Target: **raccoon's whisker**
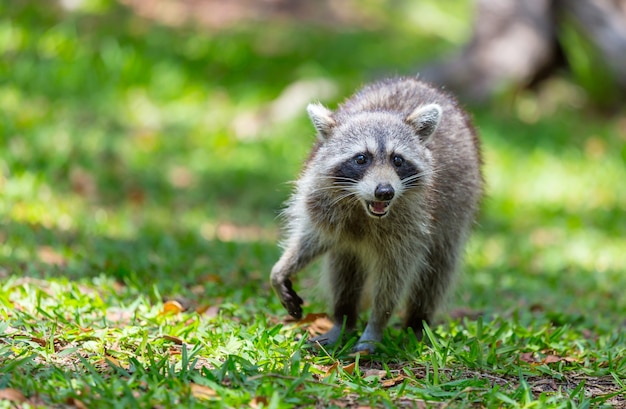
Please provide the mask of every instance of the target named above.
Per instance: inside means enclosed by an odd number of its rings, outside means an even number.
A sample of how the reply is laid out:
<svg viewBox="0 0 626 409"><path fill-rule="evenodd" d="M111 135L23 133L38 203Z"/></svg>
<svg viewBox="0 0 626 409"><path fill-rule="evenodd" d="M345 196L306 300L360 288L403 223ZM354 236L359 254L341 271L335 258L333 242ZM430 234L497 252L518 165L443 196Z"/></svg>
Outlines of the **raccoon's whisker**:
<svg viewBox="0 0 626 409"><path fill-rule="evenodd" d="M349 184L343 185L344 184L339 185L333 184L335 185L325 186L319 187L314 190L314 192L329 191L334 191L332 190L339 191L348 191L351 187L352 189L353 185L347 185Z"/></svg>
<svg viewBox="0 0 626 409"><path fill-rule="evenodd" d="M358 180L352 178L337 176L320 176L316 178L322 180L331 180L334 182L348 182L354 184L358 183Z"/></svg>
<svg viewBox="0 0 626 409"><path fill-rule="evenodd" d="M416 182L425 177L434 175L440 172L442 170L440 169L431 169L433 170L424 171L408 177L402 180L402 184L406 186L412 187L416 186Z"/></svg>
<svg viewBox="0 0 626 409"><path fill-rule="evenodd" d="M335 205L341 201L345 199L350 198L356 200L356 192L347 192L347 193L340 195L333 200L330 204L330 206L334 206Z"/></svg>

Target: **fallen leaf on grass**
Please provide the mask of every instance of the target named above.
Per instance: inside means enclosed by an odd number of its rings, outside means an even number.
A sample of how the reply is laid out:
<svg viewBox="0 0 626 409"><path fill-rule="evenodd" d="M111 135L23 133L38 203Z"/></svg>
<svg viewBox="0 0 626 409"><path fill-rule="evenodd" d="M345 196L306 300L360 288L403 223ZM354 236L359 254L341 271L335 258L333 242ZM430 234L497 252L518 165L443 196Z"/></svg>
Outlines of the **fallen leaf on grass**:
<svg viewBox="0 0 626 409"><path fill-rule="evenodd" d="M334 372L336 372L340 362L336 361L331 366L327 368L325 372L324 377L328 377L329 376Z"/></svg>
<svg viewBox="0 0 626 409"><path fill-rule="evenodd" d="M535 363L536 361L534 357L534 353L530 352L527 352L520 354L519 359L524 362L531 363Z"/></svg>
<svg viewBox="0 0 626 409"><path fill-rule="evenodd" d="M123 364L117 359L110 355L106 355L102 360L97 363L105 363L110 367L116 367L126 369L130 368L128 364Z"/></svg>
<svg viewBox="0 0 626 409"><path fill-rule="evenodd" d="M178 345L182 345L184 342L181 338L173 336L168 335L164 335L160 337L163 339L172 342Z"/></svg>
<svg viewBox="0 0 626 409"><path fill-rule="evenodd" d="M328 317L329 316L325 313L308 313L307 315L300 320L298 322L299 325L309 324L314 322L319 319L327 319Z"/></svg>
<svg viewBox="0 0 626 409"><path fill-rule="evenodd" d="M399 384L402 383L405 378L403 375L399 375L395 377L390 379L385 380L381 382L381 386L384 388L389 388Z"/></svg>
<svg viewBox="0 0 626 409"><path fill-rule="evenodd" d="M382 379L387 375L387 371L379 369L367 369L363 374L363 378L372 377L379 377L377 378Z"/></svg>
<svg viewBox="0 0 626 409"><path fill-rule="evenodd" d="M7 389L0 389L0 400L6 400L12 402L22 403L26 401L27 400L25 396L19 390L10 388L5 388Z"/></svg>
<svg viewBox="0 0 626 409"><path fill-rule="evenodd" d="M570 363L574 363L580 361L576 358L572 357L563 357L555 355L547 355L544 360L543 363L551 363L560 362L562 361Z"/></svg>
<svg viewBox="0 0 626 409"><path fill-rule="evenodd" d="M532 352L527 352L520 354L519 359L524 362L531 364L548 364L560 362L562 361L571 363L578 362L578 359L571 357L563 357L553 354L548 354L543 357L539 356Z"/></svg>
<svg viewBox="0 0 626 409"><path fill-rule="evenodd" d="M352 357L356 357L357 355L361 356L365 356L370 354L370 351L366 349L362 349L364 350L358 350L353 352L349 354Z"/></svg>
<svg viewBox="0 0 626 409"><path fill-rule="evenodd" d="M555 363L565 359L564 358L554 355L548 355L544 358L543 363Z"/></svg>
<svg viewBox="0 0 626 409"><path fill-rule="evenodd" d="M191 383L190 386L192 396L196 398L201 399L210 400L218 398L217 392L213 389L207 386L194 383Z"/></svg>
<svg viewBox="0 0 626 409"><path fill-rule="evenodd" d="M355 367L356 362L353 362L347 365L342 367L343 371L349 374L353 374Z"/></svg>
<svg viewBox="0 0 626 409"><path fill-rule="evenodd" d="M259 407L260 407L261 403L263 406L267 406L269 402L267 397L260 396L256 396L258 397L253 398L249 404L250 406L251 407L255 409Z"/></svg>
<svg viewBox="0 0 626 409"><path fill-rule="evenodd" d="M175 300L168 300L170 301L166 301L163 305L163 308L161 312L161 315L172 314L177 314L184 311L185 310L181 303Z"/></svg>
<svg viewBox="0 0 626 409"><path fill-rule="evenodd" d="M306 326L307 331L311 336L315 336L324 334L328 332L333 326L333 322L329 319L327 313L309 313L301 320L298 323L299 326Z"/></svg>
<svg viewBox="0 0 626 409"><path fill-rule="evenodd" d="M206 283L214 283L218 284L222 283L222 277L216 274L205 274L198 279L199 282Z"/></svg>
<svg viewBox="0 0 626 409"><path fill-rule="evenodd" d="M66 405L72 406L79 409L87 409L87 406L81 401L75 398L69 397L66 402L68 404Z"/></svg>
<svg viewBox="0 0 626 409"><path fill-rule="evenodd" d="M325 373L323 377L327 377L338 370L340 363L339 361L335 361L330 367L325 368ZM341 367L343 371L349 374L353 374L356 366L356 362L353 362L349 364ZM324 369L323 367L319 369Z"/></svg>
<svg viewBox="0 0 626 409"><path fill-rule="evenodd" d="M46 347L47 345L47 341L43 339L31 336L29 336L28 339L33 342L41 346L42 347Z"/></svg>
<svg viewBox="0 0 626 409"><path fill-rule="evenodd" d="M197 313L207 318L214 318L218 316L220 309L219 311L219 306L215 305L206 305L204 306L199 306L196 310Z"/></svg>

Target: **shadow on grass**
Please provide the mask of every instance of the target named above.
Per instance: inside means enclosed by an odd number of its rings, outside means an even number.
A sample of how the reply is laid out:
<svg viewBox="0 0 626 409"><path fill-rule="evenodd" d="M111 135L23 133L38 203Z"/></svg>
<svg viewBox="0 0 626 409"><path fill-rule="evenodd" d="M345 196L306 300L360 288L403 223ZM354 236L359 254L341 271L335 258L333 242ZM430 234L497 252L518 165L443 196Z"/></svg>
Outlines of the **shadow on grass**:
<svg viewBox="0 0 626 409"><path fill-rule="evenodd" d="M137 289L149 289L155 286L170 298L177 294L187 297L222 297L242 286L263 287L265 293L270 294L266 268L279 256L275 243L259 242L225 242L218 240L206 240L195 232L153 231L148 225L132 239L111 238L72 230L51 229L35 224L8 222L1 225L5 236L1 245L14 251L0 259L4 276L7 272L14 277L61 278L73 280L89 280L101 275L106 275ZM205 286L206 293L193 293L190 288L198 285Z"/></svg>

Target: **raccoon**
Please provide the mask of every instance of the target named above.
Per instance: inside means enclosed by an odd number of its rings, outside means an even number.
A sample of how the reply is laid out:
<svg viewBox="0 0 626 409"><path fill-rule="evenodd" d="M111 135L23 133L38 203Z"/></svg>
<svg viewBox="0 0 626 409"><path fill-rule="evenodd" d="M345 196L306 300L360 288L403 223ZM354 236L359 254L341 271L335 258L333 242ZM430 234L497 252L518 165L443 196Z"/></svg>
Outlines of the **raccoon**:
<svg viewBox="0 0 626 409"><path fill-rule="evenodd" d="M354 351L374 351L393 312L401 301L405 301L405 325L421 336L424 322L430 323L458 268L465 243L476 217L483 188L479 140L468 116L453 97L418 79L401 77L384 80L366 86L332 112L319 103L309 104L307 111L317 132L317 139L283 214L286 221L286 237L283 243L284 252L271 271L271 284L289 314L299 320L302 316L302 300L293 288L290 277L320 256L324 256L323 268L331 301L333 328L327 333L309 340L323 345L336 343L344 332L355 330L362 300L368 298L372 304L369 319Z"/></svg>

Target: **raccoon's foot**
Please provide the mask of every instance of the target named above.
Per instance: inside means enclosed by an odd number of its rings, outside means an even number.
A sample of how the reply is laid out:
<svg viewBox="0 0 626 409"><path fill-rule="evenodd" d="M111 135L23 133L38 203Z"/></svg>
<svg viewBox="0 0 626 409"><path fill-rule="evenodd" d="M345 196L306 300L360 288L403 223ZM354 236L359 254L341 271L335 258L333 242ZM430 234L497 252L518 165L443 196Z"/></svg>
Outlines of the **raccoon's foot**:
<svg viewBox="0 0 626 409"><path fill-rule="evenodd" d="M382 330L373 329L372 326L368 324L365 329L365 330L356 345L352 349L354 353L358 352L362 352L371 353L375 352L377 344L382 340Z"/></svg>
<svg viewBox="0 0 626 409"><path fill-rule="evenodd" d="M324 346L331 346L337 343L341 337L343 332L343 326L335 324L329 331L324 334L311 338L307 341L311 344L319 345Z"/></svg>
<svg viewBox="0 0 626 409"><path fill-rule="evenodd" d="M292 286L292 282L288 279L286 279L279 283L273 283L274 288L280 299L282 304L290 315L299 321L302 317L303 312L302 308L303 300L295 291Z"/></svg>
<svg viewBox="0 0 626 409"><path fill-rule="evenodd" d="M359 341L352 349L352 353L360 353L371 354L375 352L376 348L377 341L369 340L361 341L360 339Z"/></svg>

